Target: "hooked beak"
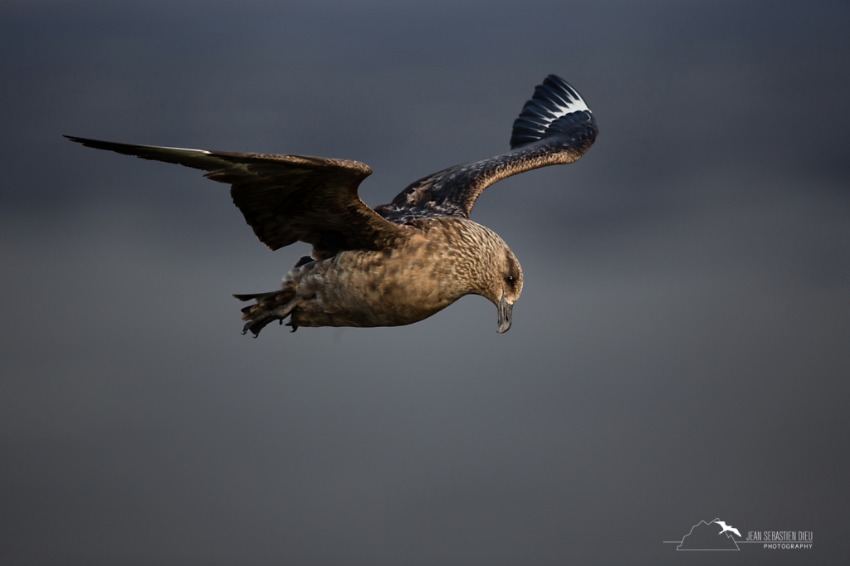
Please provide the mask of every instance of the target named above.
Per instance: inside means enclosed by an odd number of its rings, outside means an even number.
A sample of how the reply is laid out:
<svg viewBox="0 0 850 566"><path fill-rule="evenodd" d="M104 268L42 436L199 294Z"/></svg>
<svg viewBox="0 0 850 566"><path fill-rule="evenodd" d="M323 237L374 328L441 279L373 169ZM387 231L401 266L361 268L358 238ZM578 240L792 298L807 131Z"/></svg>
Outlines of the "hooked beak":
<svg viewBox="0 0 850 566"><path fill-rule="evenodd" d="M498 322L499 326L497 332L501 334L507 332L511 326L511 317L513 304L507 302L504 290L498 305Z"/></svg>

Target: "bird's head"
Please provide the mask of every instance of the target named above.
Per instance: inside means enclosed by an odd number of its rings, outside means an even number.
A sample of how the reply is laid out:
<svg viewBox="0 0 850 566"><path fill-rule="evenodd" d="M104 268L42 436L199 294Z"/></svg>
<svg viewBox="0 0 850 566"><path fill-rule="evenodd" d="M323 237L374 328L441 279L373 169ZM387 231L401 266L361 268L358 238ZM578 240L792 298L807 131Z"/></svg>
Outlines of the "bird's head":
<svg viewBox="0 0 850 566"><path fill-rule="evenodd" d="M498 319L498 332L503 333L510 329L513 304L520 298L523 286L523 273L519 261L501 237L491 230L474 222L464 219L449 218L440 220L441 232L447 241L446 247L454 257L451 263L455 271L451 281L452 288L448 293L455 300L466 294L477 294L489 300L497 307Z"/></svg>
<svg viewBox="0 0 850 566"><path fill-rule="evenodd" d="M508 247L504 246L500 253L494 254L493 262L490 267L486 290L481 294L496 305L498 314L498 333L503 333L510 329L513 306L521 295L523 284L523 273L519 262L514 254Z"/></svg>

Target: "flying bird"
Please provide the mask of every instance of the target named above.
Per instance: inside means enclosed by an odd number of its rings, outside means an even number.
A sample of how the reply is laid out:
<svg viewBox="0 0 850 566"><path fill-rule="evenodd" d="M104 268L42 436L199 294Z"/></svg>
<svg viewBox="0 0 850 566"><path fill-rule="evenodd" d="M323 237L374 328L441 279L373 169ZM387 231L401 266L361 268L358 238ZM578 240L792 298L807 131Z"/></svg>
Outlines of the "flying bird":
<svg viewBox="0 0 850 566"><path fill-rule="evenodd" d="M243 308L243 334L249 331L256 337L269 322L286 320L293 331L300 327L344 326L365 327L406 325L423 320L468 294L479 294L496 305L499 334L510 329L512 310L523 289L523 271L514 253L496 232L469 219L477 198L491 183L534 168L575 162L591 147L599 131L594 117L579 93L563 79L550 74L535 90L513 125L509 152L482 160L456 165L419 179L400 192L390 203L370 209L358 196L358 186L373 170L358 161L296 155L240 153L128 144L64 136L89 147L201 169L209 179L231 185L231 197L260 241L274 251L300 240L313 246L310 255L301 258L273 292L234 295L238 300L255 302Z"/></svg>
<svg viewBox="0 0 850 566"><path fill-rule="evenodd" d="M727 531L733 533L739 537L742 537L738 529L730 525L728 525L723 521L717 519L713 522L721 526L722 530L717 534L722 534Z"/></svg>

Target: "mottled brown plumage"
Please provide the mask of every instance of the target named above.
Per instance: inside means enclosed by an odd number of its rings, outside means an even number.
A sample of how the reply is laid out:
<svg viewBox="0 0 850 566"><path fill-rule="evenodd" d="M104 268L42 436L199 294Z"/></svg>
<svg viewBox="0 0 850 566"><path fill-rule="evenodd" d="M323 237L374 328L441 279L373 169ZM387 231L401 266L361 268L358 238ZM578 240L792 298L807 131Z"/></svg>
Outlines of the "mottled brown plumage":
<svg viewBox="0 0 850 566"><path fill-rule="evenodd" d="M279 291L235 296L240 299L257 301L243 309L244 329L256 335L270 322L287 319L294 330L301 326L393 326L411 324L430 316L467 294L483 295L497 306L500 333L510 329L512 307L522 292L523 274L516 256L495 232L468 219L475 201L486 187L503 178L534 168L577 160L592 144L598 131L594 118L577 92L560 78L550 75L536 90L513 125L510 153L441 170L410 185L390 203L371 210L357 195L358 184L372 172L365 164L353 161L291 155L264 155L123 144L66 136L82 145L205 170L209 179L230 184L232 199L260 240L274 250L301 240L312 245L311 256L302 258L285 277Z"/></svg>

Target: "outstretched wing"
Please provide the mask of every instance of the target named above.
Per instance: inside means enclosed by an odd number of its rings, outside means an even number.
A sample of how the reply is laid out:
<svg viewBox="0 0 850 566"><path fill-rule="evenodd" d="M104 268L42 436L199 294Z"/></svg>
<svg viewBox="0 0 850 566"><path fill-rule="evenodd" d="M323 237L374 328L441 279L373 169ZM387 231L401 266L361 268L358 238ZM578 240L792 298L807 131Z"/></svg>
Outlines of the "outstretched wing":
<svg viewBox="0 0 850 566"><path fill-rule="evenodd" d="M89 147L113 151L142 158L178 164L206 171L206 178L230 184L232 198L259 239L273 250L301 241L313 244L313 257L318 259L331 256L343 249L380 249L401 230L400 226L380 216L359 198L357 189L361 181L372 172L366 164L353 161L291 155L265 155L125 144L65 136L69 139Z"/></svg>
<svg viewBox="0 0 850 566"><path fill-rule="evenodd" d="M512 151L488 159L447 168L416 181L395 197L390 204L377 207L376 211L387 218L402 220L413 217L443 215L468 217L479 195L490 185L504 178L529 170L550 165L572 163L581 157L594 142L599 130L592 113L576 90L560 77L549 75L535 90L532 98L525 104L521 113L514 123L510 143Z"/></svg>

